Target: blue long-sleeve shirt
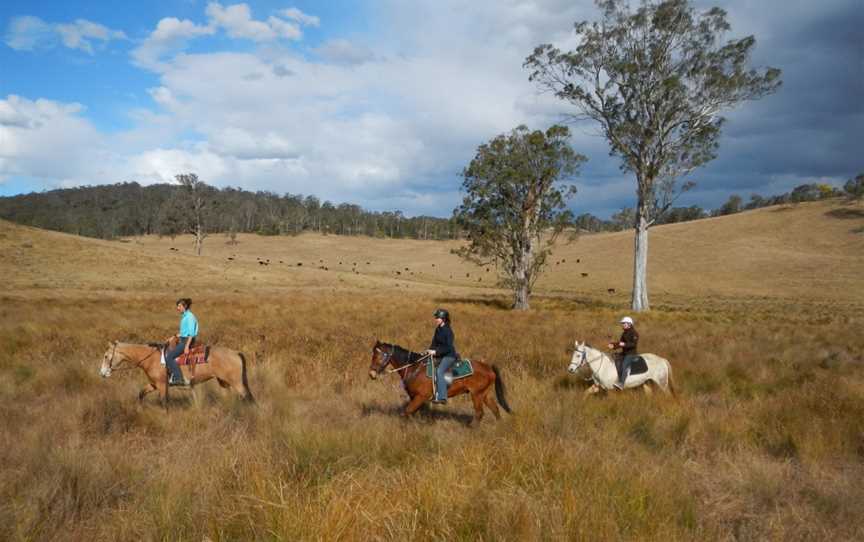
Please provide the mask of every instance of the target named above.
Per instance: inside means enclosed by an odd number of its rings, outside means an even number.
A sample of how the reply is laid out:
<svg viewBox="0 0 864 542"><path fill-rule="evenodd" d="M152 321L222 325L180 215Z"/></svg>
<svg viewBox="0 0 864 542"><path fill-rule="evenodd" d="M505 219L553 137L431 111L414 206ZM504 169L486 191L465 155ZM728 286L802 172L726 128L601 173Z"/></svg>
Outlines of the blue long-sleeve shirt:
<svg viewBox="0 0 864 542"><path fill-rule="evenodd" d="M180 320L179 335L181 337L196 337L198 334L198 322L196 316L189 310L185 310L182 315Z"/></svg>

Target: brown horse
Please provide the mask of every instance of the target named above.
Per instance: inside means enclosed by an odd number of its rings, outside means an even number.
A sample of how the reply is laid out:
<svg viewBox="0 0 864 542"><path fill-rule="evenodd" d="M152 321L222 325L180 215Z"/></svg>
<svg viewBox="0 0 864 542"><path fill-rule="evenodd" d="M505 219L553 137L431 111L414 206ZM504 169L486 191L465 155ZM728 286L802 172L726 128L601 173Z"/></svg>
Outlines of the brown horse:
<svg viewBox="0 0 864 542"><path fill-rule="evenodd" d="M409 401L402 412L403 416L409 416L419 409L425 402L431 400L433 391L432 380L427 376L425 358L423 354L409 351L399 346L381 342L376 340L372 353L369 375L371 379L376 379L388 365L393 365L393 371L399 373L403 387L409 396ZM506 400L504 384L499 371L495 365L490 365L480 360L471 360L474 370L472 375L456 380L448 388L448 398L467 393L471 394L475 412L473 423L479 422L484 415L483 405L489 408L496 418L500 420L499 403L506 412L513 413ZM488 393L494 383L496 402Z"/></svg>
<svg viewBox="0 0 864 542"><path fill-rule="evenodd" d="M100 371L101 376L107 378L113 371L138 368L144 371L150 382L139 392L139 402L151 391L158 391L161 404L167 408L168 381L168 370L160 363L163 344L158 343L140 344L115 342L111 343L103 356ZM184 376L194 385L216 378L221 387L234 389L245 401L255 402L248 385L245 357L242 353L214 345L210 350L207 363L196 365L193 372L188 366L181 366Z"/></svg>

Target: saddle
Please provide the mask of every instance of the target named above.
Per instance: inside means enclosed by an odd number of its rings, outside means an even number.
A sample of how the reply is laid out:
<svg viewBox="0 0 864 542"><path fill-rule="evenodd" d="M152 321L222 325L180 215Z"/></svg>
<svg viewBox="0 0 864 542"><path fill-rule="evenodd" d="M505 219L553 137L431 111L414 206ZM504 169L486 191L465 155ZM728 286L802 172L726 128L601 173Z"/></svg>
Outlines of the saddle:
<svg viewBox="0 0 864 542"><path fill-rule="evenodd" d="M634 358L633 358L630 364L629 369L628 375L630 376L645 373L648 371L647 363L643 357L640 355ZM616 360L616 367L619 373L619 377L622 369L623 363L623 357Z"/></svg>
<svg viewBox="0 0 864 542"><path fill-rule="evenodd" d="M206 363L208 362L210 346L205 345L198 345L191 348L188 354L182 354L176 358L177 365L188 365L192 366Z"/></svg>
<svg viewBox="0 0 864 542"><path fill-rule="evenodd" d="M472 363L468 358L459 358L445 373L444 378L450 382L464 378L472 375L474 371ZM430 379L434 377L433 365L431 361L426 362L426 374Z"/></svg>

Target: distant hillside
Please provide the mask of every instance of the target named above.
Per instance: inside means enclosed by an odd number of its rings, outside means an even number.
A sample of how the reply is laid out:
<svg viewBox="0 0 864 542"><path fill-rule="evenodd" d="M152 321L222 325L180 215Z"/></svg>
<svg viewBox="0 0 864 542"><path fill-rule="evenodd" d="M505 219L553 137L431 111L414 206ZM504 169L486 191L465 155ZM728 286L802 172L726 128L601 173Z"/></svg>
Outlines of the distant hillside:
<svg viewBox="0 0 864 542"><path fill-rule="evenodd" d="M193 256L191 237L164 238L146 236L114 241L99 241L0 222L0 251L4 256L0 265L4 289L55 289L176 291L214 287L238 289L333 287L381 289L404 288L441 293L448 291L507 294L496 288L496 270L465 263L451 253L460 241L431 242L312 234L279 237L239 234L235 245L227 235L213 235L205 240L203 257ZM722 217L655 227L650 230L649 291L653 304L682 296L798 298L864 302L864 207L834 200L764 208ZM557 248L536 290L540 294L586 295L627 303L632 279L633 232L583 235L577 241Z"/></svg>

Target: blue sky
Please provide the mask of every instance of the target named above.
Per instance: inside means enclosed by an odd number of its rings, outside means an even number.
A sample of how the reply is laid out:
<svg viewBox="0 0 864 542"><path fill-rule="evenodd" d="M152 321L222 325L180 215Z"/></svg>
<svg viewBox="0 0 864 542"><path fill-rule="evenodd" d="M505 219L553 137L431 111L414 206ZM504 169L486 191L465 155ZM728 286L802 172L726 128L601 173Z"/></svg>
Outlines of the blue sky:
<svg viewBox="0 0 864 542"><path fill-rule="evenodd" d="M71 186L129 181L164 182L190 170L212 185L315 195L336 202L350 201L371 209L448 216L460 200L460 174L479 144L522 123L540 129L560 120L569 108L529 84L522 62L538 43L552 42L565 49L573 46L572 22L596 17L596 9L589 0L422 0L209 2L205 0L167 0L127 2L6 0L0 4L0 195ZM733 37L756 35L755 65L781 67L785 84L777 94L729 112L718 159L692 176L698 185L679 202L717 208L730 194L779 194L807 181L839 184L863 170L859 147L864 131L861 31L864 15L860 0L805 1L697 0L697 8L719 5L728 11ZM578 180L574 210L605 216L634 202L635 187L591 126L573 126L573 148L590 158Z"/></svg>

